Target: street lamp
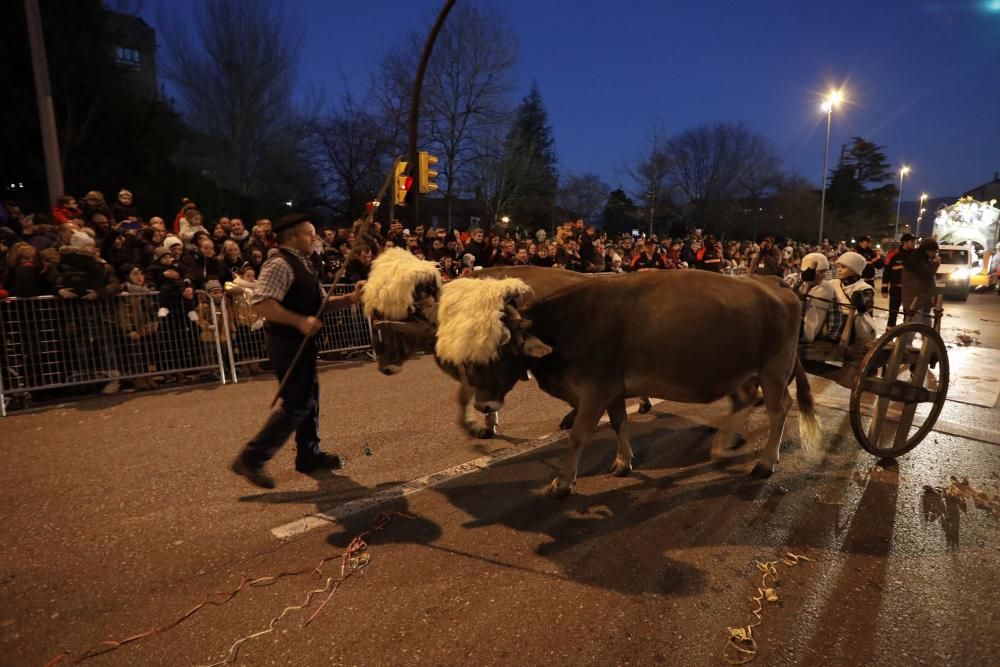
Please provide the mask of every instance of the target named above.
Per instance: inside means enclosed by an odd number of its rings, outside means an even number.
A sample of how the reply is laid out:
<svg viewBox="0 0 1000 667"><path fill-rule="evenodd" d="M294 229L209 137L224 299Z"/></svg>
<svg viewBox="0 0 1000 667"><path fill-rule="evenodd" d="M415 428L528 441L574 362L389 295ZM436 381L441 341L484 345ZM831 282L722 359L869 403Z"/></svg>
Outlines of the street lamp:
<svg viewBox="0 0 1000 667"><path fill-rule="evenodd" d="M501 221L506 224L507 222L508 224L510 220L509 216L504 215L504 216L501 217Z"/></svg>
<svg viewBox="0 0 1000 667"><path fill-rule="evenodd" d="M824 163L822 175L822 184L821 207L819 227L819 236L818 243L821 245L823 241L823 229L825 209L825 197L828 166L829 145L832 115L833 108L842 101L843 97L841 91L837 90L829 93L820 108L827 114L827 124L824 157Z"/></svg>
<svg viewBox="0 0 1000 667"><path fill-rule="evenodd" d="M902 189L904 176L910 171L910 167L906 165L903 165L900 170L900 179L896 218L895 223L895 236L897 239L899 235L898 233L900 212L902 197Z"/></svg>

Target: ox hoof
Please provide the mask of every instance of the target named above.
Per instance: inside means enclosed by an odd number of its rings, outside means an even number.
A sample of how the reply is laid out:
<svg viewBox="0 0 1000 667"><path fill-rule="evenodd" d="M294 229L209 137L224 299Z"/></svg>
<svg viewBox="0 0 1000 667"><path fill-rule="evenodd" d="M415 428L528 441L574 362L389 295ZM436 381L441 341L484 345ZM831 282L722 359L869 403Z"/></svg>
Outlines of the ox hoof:
<svg viewBox="0 0 1000 667"><path fill-rule="evenodd" d="M561 484L558 478L552 481L545 491L545 496L553 500L559 500L568 497L571 493L571 486L565 486Z"/></svg>
<svg viewBox="0 0 1000 667"><path fill-rule="evenodd" d="M496 427L483 427L476 429L474 437L481 439L490 439L494 437L497 433Z"/></svg>
<svg viewBox="0 0 1000 667"><path fill-rule="evenodd" d="M638 409L638 414L645 414L649 413L652 409L652 404L649 400L640 401Z"/></svg>
<svg viewBox="0 0 1000 667"><path fill-rule="evenodd" d="M758 463L751 472L751 476L758 478L766 478L770 477L773 473L773 468L760 463Z"/></svg>
<svg viewBox="0 0 1000 667"><path fill-rule="evenodd" d="M612 465L610 469L611 476L622 477L629 475L632 470L632 465L620 462L616 460Z"/></svg>

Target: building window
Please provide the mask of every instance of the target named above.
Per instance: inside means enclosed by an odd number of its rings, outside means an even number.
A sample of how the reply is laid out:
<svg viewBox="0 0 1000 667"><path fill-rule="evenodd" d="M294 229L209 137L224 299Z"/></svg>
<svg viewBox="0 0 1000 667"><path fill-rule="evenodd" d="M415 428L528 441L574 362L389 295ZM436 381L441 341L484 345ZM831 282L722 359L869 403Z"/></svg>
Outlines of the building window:
<svg viewBox="0 0 1000 667"><path fill-rule="evenodd" d="M141 61L140 52L135 49L120 46L116 48L116 61L120 64L135 70L141 69Z"/></svg>

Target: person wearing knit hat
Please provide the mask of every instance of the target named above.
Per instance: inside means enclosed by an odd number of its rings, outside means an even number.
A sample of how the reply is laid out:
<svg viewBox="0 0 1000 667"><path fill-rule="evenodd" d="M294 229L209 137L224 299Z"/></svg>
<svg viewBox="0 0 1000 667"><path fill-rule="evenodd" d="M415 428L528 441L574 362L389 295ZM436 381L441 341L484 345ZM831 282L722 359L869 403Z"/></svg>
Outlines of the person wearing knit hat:
<svg viewBox="0 0 1000 667"><path fill-rule="evenodd" d="M794 289L804 297L801 337L804 342L813 342L824 331L835 331L842 328L842 312L835 304L837 297L831 282L826 280L829 267L829 262L823 254L817 252L805 255L802 260L798 283Z"/></svg>
<svg viewBox="0 0 1000 667"><path fill-rule="evenodd" d="M854 330L851 336L851 343L867 344L875 338L874 320L872 315L875 295L874 287L861 278L867 266L867 260L861 254L848 250L836 259L837 277L831 282L838 301L842 304L842 310L846 317L853 308L855 313ZM831 338L839 340L841 332L831 332Z"/></svg>

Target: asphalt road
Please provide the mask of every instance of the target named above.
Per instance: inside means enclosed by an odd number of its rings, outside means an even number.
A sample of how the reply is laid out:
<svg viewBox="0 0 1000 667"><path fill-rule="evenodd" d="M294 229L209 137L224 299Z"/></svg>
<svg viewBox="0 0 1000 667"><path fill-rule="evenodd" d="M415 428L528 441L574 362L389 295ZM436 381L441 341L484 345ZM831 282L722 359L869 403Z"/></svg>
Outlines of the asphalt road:
<svg viewBox="0 0 1000 667"><path fill-rule="evenodd" d="M763 623L754 629L760 665L992 665L1000 648L1000 478L1000 414L997 409L948 401L941 418L951 432L935 432L895 466L881 467L852 441L846 413L821 400L819 412L831 444L822 461L807 461L799 450L796 412L790 414L778 470L768 481L750 479L753 451L720 464L709 460L710 439L725 407L659 403L651 414L630 416L638 467L627 479L608 476L615 440L605 424L585 454L574 496L557 503L541 496L567 444L555 429L566 408L525 382L512 394L501 420L502 438L469 442L454 423L454 383L423 358L389 379L367 364L347 364L321 372L324 446L347 457L346 470L312 477L294 473L290 446L271 463L279 488L261 493L227 471L230 460L263 419L274 387L273 380L102 398L15 415L0 422L1 469L0 664L40 665L63 652L105 651L86 665L200 665L225 660L235 641L274 626L274 630L241 644L235 665L723 664L728 628L751 624L761 573L754 563L779 559L788 552L811 558L792 567L778 562L777 601L763 603ZM966 304L949 303L942 333L960 354L957 335L973 331L984 355L1000 350L1000 297L979 293ZM384 511L402 512L369 538L368 559L347 563L347 578L331 597L329 591L341 574L340 553ZM108 644L175 621L213 592L231 593L246 579L304 571L258 584L225 601L221 594L176 626L115 648ZM767 432L763 412L755 414L743 435L759 445ZM952 382L983 382L963 367ZM966 425L977 425L978 440L961 435Z"/></svg>

